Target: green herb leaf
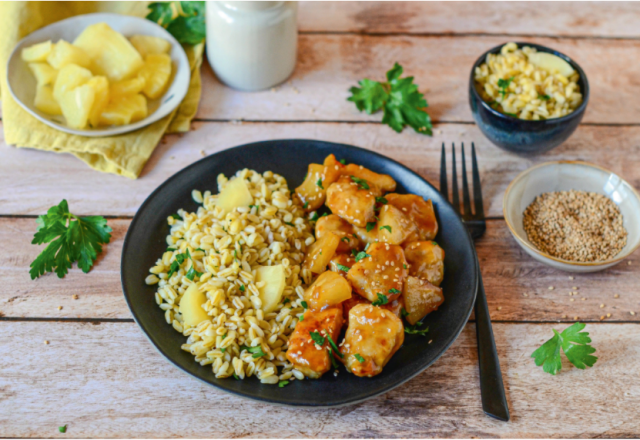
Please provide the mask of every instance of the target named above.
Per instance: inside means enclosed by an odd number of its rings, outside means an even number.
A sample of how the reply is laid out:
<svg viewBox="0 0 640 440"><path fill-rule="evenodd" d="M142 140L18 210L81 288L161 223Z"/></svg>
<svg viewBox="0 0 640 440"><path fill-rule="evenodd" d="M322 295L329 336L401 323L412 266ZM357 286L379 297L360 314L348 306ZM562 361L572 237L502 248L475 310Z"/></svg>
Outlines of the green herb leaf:
<svg viewBox="0 0 640 440"><path fill-rule="evenodd" d="M347 237L345 236L341 238L341 241L347 243L351 242L349 241L351 240Z"/></svg>
<svg viewBox="0 0 640 440"><path fill-rule="evenodd" d="M314 342L316 344L320 346L323 346L326 341L326 338L320 335L319 331L314 331L309 333L311 338Z"/></svg>
<svg viewBox="0 0 640 440"><path fill-rule="evenodd" d="M193 265L192 266L187 273L186 276L189 280L194 281L192 280L196 277L195 276L201 277L202 276L202 272L197 271Z"/></svg>
<svg viewBox="0 0 640 440"><path fill-rule="evenodd" d="M330 346L330 351L333 350L333 352L341 358L343 358L343 354L341 353L340 353L339 349L336 344L331 337L332 336L327 336Z"/></svg>
<svg viewBox="0 0 640 440"><path fill-rule="evenodd" d="M435 246L439 246L437 242L435 241L431 241L431 243Z"/></svg>
<svg viewBox="0 0 640 440"><path fill-rule="evenodd" d="M544 94L538 94L538 99L545 101L547 101L551 99L552 98L548 95Z"/></svg>
<svg viewBox="0 0 640 440"><path fill-rule="evenodd" d="M288 380L283 380L278 383L278 387L282 388L286 386L290 383Z"/></svg>
<svg viewBox="0 0 640 440"><path fill-rule="evenodd" d="M67 201L63 199L59 205L54 206L49 209L46 215L39 216L37 222L37 229L31 244L40 244L49 243L46 247L31 264L30 276L32 280L48 272L55 272L59 278L63 278L71 267L72 263L77 261L79 268L85 273L89 272L102 249L102 245L110 241L112 229L108 226L105 218L100 216L79 217L69 212Z"/></svg>
<svg viewBox="0 0 640 440"><path fill-rule="evenodd" d="M340 270L344 272L348 272L350 268L346 266L340 264L336 264L336 267Z"/></svg>
<svg viewBox="0 0 640 440"><path fill-rule="evenodd" d="M388 200L384 197L376 197L375 199L377 203L383 204L384 205L388 204Z"/></svg>
<svg viewBox="0 0 640 440"><path fill-rule="evenodd" d="M514 77L512 77L505 80L506 79L498 79L498 83L497 84L499 88L499 94L504 98L507 92L507 89L512 81L514 80Z"/></svg>
<svg viewBox="0 0 640 440"><path fill-rule="evenodd" d="M234 371L233 375L234 379L239 380L240 380L240 379Z"/></svg>
<svg viewBox="0 0 640 440"><path fill-rule="evenodd" d="M171 247L167 248L167 251L176 251L176 248L172 248Z"/></svg>
<svg viewBox="0 0 640 440"><path fill-rule="evenodd" d="M368 222L366 225L366 231L369 232L375 227L376 223L377 222Z"/></svg>
<svg viewBox="0 0 640 440"><path fill-rule="evenodd" d="M307 209L308 205L309 207L309 202L307 201L303 204L303 208L306 209Z"/></svg>
<svg viewBox="0 0 640 440"><path fill-rule="evenodd" d="M393 294L400 294L401 292L400 290L393 288L389 290L388 293Z"/></svg>
<svg viewBox="0 0 640 440"><path fill-rule="evenodd" d="M388 304L388 297L385 295L381 293L377 293L377 295L378 299L371 304L374 306L379 306L383 305Z"/></svg>
<svg viewBox="0 0 640 440"><path fill-rule="evenodd" d="M407 265L405 264L403 264L403 268L406 269L407 269Z"/></svg>
<svg viewBox="0 0 640 440"><path fill-rule="evenodd" d="M222 336L222 340L223 340L227 337L228 333L226 333Z"/></svg>
<svg viewBox="0 0 640 440"><path fill-rule="evenodd" d="M240 291L243 292L246 290L245 286L243 285L242 284L239 288Z"/></svg>
<svg viewBox="0 0 640 440"><path fill-rule="evenodd" d="M285 298L285 301L284 299L283 304L286 304L290 302L290 299L289 298Z"/></svg>
<svg viewBox="0 0 640 440"><path fill-rule="evenodd" d="M344 165L346 165L346 161L343 157L343 159L340 159L339 162Z"/></svg>
<svg viewBox="0 0 640 440"><path fill-rule="evenodd" d="M367 243L367 244L364 249L365 253L367 251L370 245L370 243Z"/></svg>
<svg viewBox="0 0 640 440"><path fill-rule="evenodd" d="M401 318L404 318L409 315L409 314L404 307L401 310L400 315L401 313Z"/></svg>
<svg viewBox="0 0 640 440"><path fill-rule="evenodd" d="M226 347L224 347L219 350L223 353L227 352L226 351Z"/></svg>
<svg viewBox="0 0 640 440"><path fill-rule="evenodd" d="M179 2L157 2L151 3L148 7L150 11L146 18L159 24L175 37L180 43L194 45L203 41L205 37L206 33L204 13L204 1L181 1Z"/></svg>
<svg viewBox="0 0 640 440"><path fill-rule="evenodd" d="M172 216L171 217L177 220L183 220L181 216L175 213L170 215Z"/></svg>
<svg viewBox="0 0 640 440"><path fill-rule="evenodd" d="M291 222L287 222L285 221L284 223L290 226L295 227L295 225Z"/></svg>
<svg viewBox="0 0 640 440"><path fill-rule="evenodd" d="M379 230L386 229L390 234L392 231L392 230L391 226L387 225L384 225L380 227Z"/></svg>
<svg viewBox="0 0 640 440"><path fill-rule="evenodd" d="M317 212L314 212L310 218L310 221L314 222L318 220L319 218L319 216Z"/></svg>
<svg viewBox="0 0 640 440"><path fill-rule="evenodd" d="M206 252L206 251L201 248L198 248L194 251L199 251L207 253Z"/></svg>
<svg viewBox="0 0 640 440"><path fill-rule="evenodd" d="M66 433L67 425L63 425L63 426L58 427L59 432L62 433Z"/></svg>
<svg viewBox="0 0 640 440"><path fill-rule="evenodd" d="M300 303L305 310L308 309L308 305L306 301L301 301L301 303Z"/></svg>
<svg viewBox="0 0 640 440"><path fill-rule="evenodd" d="M560 333L553 329L555 335L530 355L535 359L536 366L543 366L543 370L548 373L554 375L561 370L561 359L560 350L561 348L570 362L576 367L583 370L587 366L592 367L596 362L598 358L591 355L597 350L590 345L591 339L588 332L581 332L586 326L586 324L577 322Z"/></svg>
<svg viewBox="0 0 640 440"><path fill-rule="evenodd" d="M372 256L363 251L362 251L358 253L355 258L356 263L363 259Z"/></svg>
<svg viewBox="0 0 640 440"><path fill-rule="evenodd" d="M429 330L429 328L427 327L423 329L418 328L422 325L422 324L418 322L414 325L410 325L406 324L404 326L405 333L410 334L416 334L424 336L426 336L426 334Z"/></svg>
<svg viewBox="0 0 640 440"><path fill-rule="evenodd" d="M354 353L354 357L361 363L364 363L365 361L365 360L360 354L356 353L355 355Z"/></svg>
<svg viewBox="0 0 640 440"><path fill-rule="evenodd" d="M266 353L264 353L261 346L259 345L255 347L249 347L245 345L240 346L240 351L245 350L246 350L250 353L251 353L253 358L258 358L264 356L266 356Z"/></svg>
<svg viewBox="0 0 640 440"><path fill-rule="evenodd" d="M518 116L518 115L514 113L504 112L503 113L512 117L517 118Z"/></svg>
<svg viewBox="0 0 640 440"><path fill-rule="evenodd" d="M370 189L370 187L367 181L363 179L354 176L350 176L350 179L363 189L368 190Z"/></svg>
<svg viewBox="0 0 640 440"><path fill-rule="evenodd" d="M318 179L316 183L316 185L322 189L324 189L323 185L322 184L322 179Z"/></svg>

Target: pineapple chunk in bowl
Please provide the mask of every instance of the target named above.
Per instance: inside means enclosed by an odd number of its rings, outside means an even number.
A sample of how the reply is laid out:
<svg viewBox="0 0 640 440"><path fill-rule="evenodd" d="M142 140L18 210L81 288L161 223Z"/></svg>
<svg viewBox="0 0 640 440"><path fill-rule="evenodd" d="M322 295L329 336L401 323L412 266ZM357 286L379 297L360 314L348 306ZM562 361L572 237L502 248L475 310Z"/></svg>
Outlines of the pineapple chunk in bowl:
<svg viewBox="0 0 640 440"><path fill-rule="evenodd" d="M107 13L97 13L73 17L37 30L20 41L13 51L8 62L7 80L12 97L28 112L42 122L61 131L84 136L97 137L116 135L133 131L155 122L170 114L180 104L188 90L191 74L189 62L182 46L162 27L146 19ZM124 35L123 41L108 39L110 29ZM118 44L130 47L130 57L123 59ZM86 52L91 54L90 60L82 56ZM82 33L88 28L94 31Z"/></svg>

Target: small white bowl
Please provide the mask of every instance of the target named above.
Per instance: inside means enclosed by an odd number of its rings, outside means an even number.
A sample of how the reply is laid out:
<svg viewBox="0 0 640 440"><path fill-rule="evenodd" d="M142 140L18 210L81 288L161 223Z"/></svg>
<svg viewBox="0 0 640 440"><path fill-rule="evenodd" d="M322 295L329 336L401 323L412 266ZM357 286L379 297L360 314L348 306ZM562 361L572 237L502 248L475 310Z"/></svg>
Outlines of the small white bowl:
<svg viewBox="0 0 640 440"><path fill-rule="evenodd" d="M583 273L599 271L615 265L633 253L640 245L640 197L633 187L614 173L592 164L578 161L557 161L544 163L528 169L516 177L507 188L503 201L503 211L507 226L519 245L533 258L554 268L566 271ZM626 246L614 258L599 262L575 262L557 258L538 250L528 239L523 226L523 213L538 195L546 192L567 191L572 189L599 193L607 196L617 204L623 216L623 224L628 233Z"/></svg>
<svg viewBox="0 0 640 440"><path fill-rule="evenodd" d="M117 135L133 131L157 121L172 112L184 98L188 90L191 73L188 59L182 47L173 36L157 24L145 19L109 13L97 13L77 16L57 22L33 32L18 43L10 56L7 67L7 80L12 97L28 112L43 123L64 132L83 136L96 137ZM87 26L104 21L113 29L127 36L138 34L159 37L171 42L172 76L172 82L163 96L155 100L148 100L148 117L129 125L84 130L74 129L67 126L62 116L52 116L35 109L34 102L36 87L36 81L26 62L21 59L21 49L48 40L56 41L63 39L71 43Z"/></svg>

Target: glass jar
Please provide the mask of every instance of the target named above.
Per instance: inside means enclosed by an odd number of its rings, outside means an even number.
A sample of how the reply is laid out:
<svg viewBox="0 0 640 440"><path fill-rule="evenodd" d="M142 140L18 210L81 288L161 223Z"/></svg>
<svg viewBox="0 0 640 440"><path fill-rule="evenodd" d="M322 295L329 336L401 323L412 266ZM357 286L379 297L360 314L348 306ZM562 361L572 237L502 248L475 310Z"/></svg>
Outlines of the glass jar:
<svg viewBox="0 0 640 440"><path fill-rule="evenodd" d="M228 86L245 91L256 91L270 88L286 80L294 70L297 51L297 2L280 1L206 1L206 36L207 56L210 64L218 78Z"/></svg>

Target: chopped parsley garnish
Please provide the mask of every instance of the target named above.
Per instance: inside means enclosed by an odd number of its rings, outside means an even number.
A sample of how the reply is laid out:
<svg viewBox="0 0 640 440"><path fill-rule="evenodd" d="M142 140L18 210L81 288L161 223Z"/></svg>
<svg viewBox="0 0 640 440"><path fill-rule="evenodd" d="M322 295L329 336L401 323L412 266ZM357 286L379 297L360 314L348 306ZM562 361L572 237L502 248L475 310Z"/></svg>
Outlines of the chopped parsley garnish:
<svg viewBox="0 0 640 440"><path fill-rule="evenodd" d="M344 165L346 165L346 161L343 157L343 159L340 159L339 162Z"/></svg>
<svg viewBox="0 0 640 440"><path fill-rule="evenodd" d="M167 277L170 278L175 272L179 271L180 267L187 259L192 259L188 248L186 252L175 255L175 260L171 263L169 272ZM192 264L192 268L187 274L187 277L191 276L190 280L192 280L195 275L201 276L203 273L198 272L194 269ZM190 273L192 269L193 273ZM193 260L192 263L193 265Z"/></svg>
<svg viewBox="0 0 640 440"><path fill-rule="evenodd" d="M244 345L240 347L240 351L245 350L246 350L250 353L251 353L253 358L258 358L264 356L266 356L266 353L264 353L261 346L259 345L255 347L249 347L245 345Z"/></svg>
<svg viewBox="0 0 640 440"><path fill-rule="evenodd" d="M199 251L204 252L206 251L201 248L198 248L194 251Z"/></svg>
<svg viewBox="0 0 640 440"><path fill-rule="evenodd" d="M379 203L385 205L388 203L387 199L383 197L376 197L375 199L377 203Z"/></svg>
<svg viewBox="0 0 640 440"><path fill-rule="evenodd" d="M283 304L286 304L290 302L290 299L289 298L285 298L285 301L284 299Z"/></svg>
<svg viewBox="0 0 640 440"><path fill-rule="evenodd" d="M375 227L376 223L377 222L368 222L366 225L366 231L369 232Z"/></svg>
<svg viewBox="0 0 640 440"><path fill-rule="evenodd" d="M407 265L405 264L403 264L403 268L406 269L407 269Z"/></svg>
<svg viewBox="0 0 640 440"><path fill-rule="evenodd" d="M363 251L360 251L355 257L355 259L356 263L365 258L370 257L372 256Z"/></svg>
<svg viewBox="0 0 640 440"><path fill-rule="evenodd" d="M337 268L342 271L347 272L348 272L350 268L346 266L340 264L336 264Z"/></svg>
<svg viewBox="0 0 640 440"><path fill-rule="evenodd" d="M222 336L222 340L223 340L227 337L228 333L226 333Z"/></svg>
<svg viewBox="0 0 640 440"><path fill-rule="evenodd" d="M31 264L30 277L35 279L47 272L55 272L59 278L63 278L71 267L72 263L77 261L79 267L84 273L88 273L97 258L98 254L102 252L102 245L110 242L112 229L107 224L107 220L101 216L79 217L69 212L67 201L63 199L59 204L50 208L45 215L41 215L36 219L37 230L31 243L37 245L48 243L46 247Z"/></svg>
<svg viewBox="0 0 640 440"><path fill-rule="evenodd" d="M365 360L360 354L356 353L355 355L354 353L354 357L359 361L357 362L364 363Z"/></svg>
<svg viewBox="0 0 640 440"><path fill-rule="evenodd" d="M234 379L239 380L240 380L240 379L234 371L233 375Z"/></svg>
<svg viewBox="0 0 640 440"><path fill-rule="evenodd" d="M333 349L333 352L339 356L341 358L343 358L343 354L341 353L340 353L339 349L333 340L330 336L327 336L331 349Z"/></svg>
<svg viewBox="0 0 640 440"><path fill-rule="evenodd" d="M197 271L193 265L193 261L192 263L192 266L187 273L186 276L190 281L193 281L195 277L196 276L200 277L204 274L201 272Z"/></svg>
<svg viewBox="0 0 640 440"><path fill-rule="evenodd" d="M397 289L393 288L389 290L388 293L393 294L399 294L402 292Z"/></svg>
<svg viewBox="0 0 640 440"><path fill-rule="evenodd" d="M388 225L384 225L380 227L379 230L386 229L390 234L392 231L392 227Z"/></svg>
<svg viewBox="0 0 640 440"><path fill-rule="evenodd" d="M67 425L63 425L63 426L58 427L59 432L62 433L66 433Z"/></svg>
<svg viewBox="0 0 640 440"><path fill-rule="evenodd" d="M171 217L177 220L182 220L182 217L179 215L175 213L170 215L172 216Z"/></svg>
<svg viewBox="0 0 640 440"><path fill-rule="evenodd" d="M393 67L386 74L386 82L373 81L366 78L358 82L360 87L352 87L350 91L352 95L348 100L354 102L359 111L366 111L369 115L383 109L382 123L389 125L395 132L401 132L404 127L408 125L421 134L432 135L432 126L430 118L425 109L428 105L423 94L418 91L418 85L413 83L413 77L400 78L404 69L396 62Z"/></svg>
<svg viewBox="0 0 640 440"><path fill-rule="evenodd" d="M296 226L291 222L285 222L287 221L283 222L288 225L294 227L292 226Z"/></svg>
<svg viewBox="0 0 640 440"><path fill-rule="evenodd" d="M553 328L554 336L533 352L532 356L535 360L536 366L543 366L543 370L548 373L554 375L562 369L560 351L561 347L567 358L576 368L583 369L587 366L592 367L596 362L598 358L591 355L597 350L590 345L591 339L588 332L582 332L586 324L577 322L559 333Z"/></svg>
<svg viewBox="0 0 640 440"><path fill-rule="evenodd" d="M175 251L178 249L169 247L168 249L167 247L167 251Z"/></svg>
<svg viewBox="0 0 640 440"><path fill-rule="evenodd" d="M301 305L305 310L308 309L308 305L306 301L301 301L300 305L301 303Z"/></svg>
<svg viewBox="0 0 640 440"><path fill-rule="evenodd" d="M320 346L324 345L326 338L320 335L321 334L317 331L312 331L314 332L310 332L310 336L314 343Z"/></svg>
<svg viewBox="0 0 640 440"><path fill-rule="evenodd" d="M310 218L310 221L314 222L318 220L319 218L319 216L317 212L314 212Z"/></svg>
<svg viewBox="0 0 640 440"><path fill-rule="evenodd" d="M499 94L504 98L507 92L507 89L512 81L514 80L514 77L512 77L505 80L506 79L499 79L497 84L499 88Z"/></svg>
<svg viewBox="0 0 640 440"><path fill-rule="evenodd" d="M402 319L403 318L404 318L409 315L409 314L403 306L400 313Z"/></svg>
<svg viewBox="0 0 640 440"><path fill-rule="evenodd" d="M350 176L350 179L363 189L368 190L370 189L370 187L367 181L363 179L354 176Z"/></svg>
<svg viewBox="0 0 640 440"><path fill-rule="evenodd" d="M226 351L226 347L222 348L219 350L223 353L227 352Z"/></svg>
<svg viewBox="0 0 640 440"><path fill-rule="evenodd" d="M240 285L239 290L242 292L244 292L246 288L245 287L244 285Z"/></svg>
<svg viewBox="0 0 640 440"><path fill-rule="evenodd" d="M308 205L309 207L309 202L307 201L303 204L303 208L306 209L307 209Z"/></svg>
<svg viewBox="0 0 640 440"><path fill-rule="evenodd" d="M544 94L538 94L538 99L545 101L547 101L551 99L552 98L548 95Z"/></svg>
<svg viewBox="0 0 640 440"><path fill-rule="evenodd" d="M414 325L410 325L406 324L404 327L405 333L410 334L416 334L424 336L426 336L426 334L429 330L429 328L427 327L423 329L418 328L422 325L422 324L418 322Z"/></svg>
<svg viewBox="0 0 640 440"><path fill-rule="evenodd" d="M287 380L282 380L284 381L279 381L278 386L279 387L281 388L287 386L290 382Z"/></svg>
<svg viewBox="0 0 640 440"><path fill-rule="evenodd" d="M299 322L302 322L304 319L304 315L300 314L302 315L299 315Z"/></svg>
<svg viewBox="0 0 640 440"><path fill-rule="evenodd" d="M249 205L249 208L253 208L254 206L256 208L256 212L259 212L259 207L261 207L257 204L253 205Z"/></svg>
<svg viewBox="0 0 640 440"><path fill-rule="evenodd" d="M322 347L328 338L329 344L328 348L331 360L334 368L338 367L337 363L334 358L333 354L337 355L341 358L343 358L343 354L339 352L339 350L335 343L330 336L325 337L321 336L318 331L314 331L309 333L311 337L315 344Z"/></svg>
<svg viewBox="0 0 640 440"><path fill-rule="evenodd" d="M370 245L370 243L367 243L367 244L364 249L364 251L367 251Z"/></svg>
<svg viewBox="0 0 640 440"><path fill-rule="evenodd" d="M351 249L351 252L352 256L356 257L358 255L358 251L355 249Z"/></svg>
<svg viewBox="0 0 640 440"><path fill-rule="evenodd" d="M341 240L342 242L349 243L350 241L350 239L349 238L345 236L346 237L342 237Z"/></svg>
<svg viewBox="0 0 640 440"><path fill-rule="evenodd" d="M316 183L316 185L322 189L324 189L323 185L322 184L322 179L318 179Z"/></svg>
<svg viewBox="0 0 640 440"><path fill-rule="evenodd" d="M431 242L434 246L438 246L438 243L435 241L431 241Z"/></svg>
<svg viewBox="0 0 640 440"><path fill-rule="evenodd" d="M379 306L383 305L388 304L388 297L385 295L381 293L377 293L377 295L378 299L371 304L374 306Z"/></svg>
<svg viewBox="0 0 640 440"><path fill-rule="evenodd" d="M513 117L516 118L518 117L517 114L513 113L506 112L502 112L505 114Z"/></svg>

